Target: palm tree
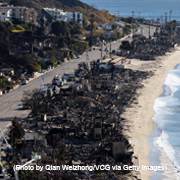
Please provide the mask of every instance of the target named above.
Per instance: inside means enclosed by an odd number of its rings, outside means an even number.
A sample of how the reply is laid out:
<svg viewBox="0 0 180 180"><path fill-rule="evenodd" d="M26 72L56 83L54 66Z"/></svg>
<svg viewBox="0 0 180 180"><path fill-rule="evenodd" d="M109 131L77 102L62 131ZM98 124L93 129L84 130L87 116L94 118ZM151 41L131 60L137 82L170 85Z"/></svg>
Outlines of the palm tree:
<svg viewBox="0 0 180 180"><path fill-rule="evenodd" d="M91 14L90 18L91 16L90 23L91 23L90 26L90 35L89 46L91 47L94 43L93 38L93 34L94 24L93 24L95 20L95 14Z"/></svg>
<svg viewBox="0 0 180 180"><path fill-rule="evenodd" d="M172 9L171 11L170 9L169 16L169 23L171 19L171 17Z"/></svg>

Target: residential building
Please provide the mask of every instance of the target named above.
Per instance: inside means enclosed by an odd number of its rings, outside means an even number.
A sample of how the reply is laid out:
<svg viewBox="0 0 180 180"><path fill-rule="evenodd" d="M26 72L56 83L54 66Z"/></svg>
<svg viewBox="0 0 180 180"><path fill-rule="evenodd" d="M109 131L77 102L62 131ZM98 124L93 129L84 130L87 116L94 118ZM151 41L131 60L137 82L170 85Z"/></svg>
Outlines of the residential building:
<svg viewBox="0 0 180 180"><path fill-rule="evenodd" d="M23 18L22 20L28 23L36 24L37 23L37 19L38 13L33 9L35 8L24 8L23 10L22 17L23 15L22 19Z"/></svg>
<svg viewBox="0 0 180 180"><path fill-rule="evenodd" d="M76 21L82 26L83 26L83 13L75 12L64 12L61 10L54 8L43 8L44 11L53 17L54 20L59 21L64 21L69 23L71 20L75 20Z"/></svg>
<svg viewBox="0 0 180 180"><path fill-rule="evenodd" d="M106 38L115 40L116 38L116 32L115 31L112 31L108 32L101 34Z"/></svg>
<svg viewBox="0 0 180 180"><path fill-rule="evenodd" d="M117 25L117 30L121 30L122 28L125 24L124 22L113 22L111 23L106 23L101 25L102 28L106 30L111 30L109 31L113 30L113 25Z"/></svg>
<svg viewBox="0 0 180 180"><path fill-rule="evenodd" d="M43 10L53 17L54 20L59 21L63 21L67 22L67 18L66 13L61 10L54 8L43 8Z"/></svg>
<svg viewBox="0 0 180 180"><path fill-rule="evenodd" d="M12 10L8 8L3 8L5 7L1 8L0 9L0 20L3 21L11 21L12 19Z"/></svg>
<svg viewBox="0 0 180 180"><path fill-rule="evenodd" d="M75 12L66 12L67 16L67 19L69 23L71 20L75 20L76 21L82 26L83 26L83 13Z"/></svg>
<svg viewBox="0 0 180 180"><path fill-rule="evenodd" d="M0 73L7 75L6 74L11 76L14 75L14 69L12 68L2 68L1 70L0 68Z"/></svg>
<svg viewBox="0 0 180 180"><path fill-rule="evenodd" d="M8 4L5 2L0 1L0 6L3 7L7 6Z"/></svg>
<svg viewBox="0 0 180 180"><path fill-rule="evenodd" d="M12 16L11 21L13 17L14 18L24 21L24 22L29 23L35 24L37 23L37 19L38 13L33 9L35 8L29 8L22 6L8 6L4 7L0 7L0 12L3 9L11 9L12 13Z"/></svg>

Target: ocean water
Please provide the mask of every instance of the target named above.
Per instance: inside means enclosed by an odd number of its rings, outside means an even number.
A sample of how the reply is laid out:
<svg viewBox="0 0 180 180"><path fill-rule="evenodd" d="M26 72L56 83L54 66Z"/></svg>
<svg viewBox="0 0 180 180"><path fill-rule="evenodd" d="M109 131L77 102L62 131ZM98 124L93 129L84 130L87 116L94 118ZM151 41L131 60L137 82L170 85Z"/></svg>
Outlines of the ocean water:
<svg viewBox="0 0 180 180"><path fill-rule="evenodd" d="M160 18L160 20L162 15L162 21L166 20L165 19L165 13L167 13L167 19L169 22L169 14L171 9L172 11L171 16L171 20L179 20L180 22L180 0L81 0L81 1L90 5L95 5L95 7L101 10L109 10L109 13L118 15L118 13L120 17L127 17L132 16L132 11L134 11L134 17L143 17L149 19L155 19Z"/></svg>
<svg viewBox="0 0 180 180"><path fill-rule="evenodd" d="M166 79L163 87L164 89L164 93L160 97L155 100L154 107L156 113L153 119L157 124L157 128L159 132L157 136L153 137L153 145L159 149L161 153L162 154L169 158L173 168L173 172L176 180L180 180L180 65L177 65L175 69L168 72L168 75Z"/></svg>

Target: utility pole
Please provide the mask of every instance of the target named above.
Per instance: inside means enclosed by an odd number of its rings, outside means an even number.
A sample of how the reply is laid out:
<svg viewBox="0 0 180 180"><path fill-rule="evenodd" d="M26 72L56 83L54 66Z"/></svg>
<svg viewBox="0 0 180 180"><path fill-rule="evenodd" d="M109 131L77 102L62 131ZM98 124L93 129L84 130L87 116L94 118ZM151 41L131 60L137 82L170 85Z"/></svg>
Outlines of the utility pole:
<svg viewBox="0 0 180 180"><path fill-rule="evenodd" d="M140 22L140 11L139 13L139 24Z"/></svg>
<svg viewBox="0 0 180 180"><path fill-rule="evenodd" d="M172 28L172 22L171 25L171 38L172 36L172 30L173 26Z"/></svg>
<svg viewBox="0 0 180 180"><path fill-rule="evenodd" d="M167 13L165 13L165 23L167 23Z"/></svg>
<svg viewBox="0 0 180 180"><path fill-rule="evenodd" d="M110 59L111 57L111 39L110 41Z"/></svg>
<svg viewBox="0 0 180 180"><path fill-rule="evenodd" d="M102 60L102 41L101 43L101 62Z"/></svg>
<svg viewBox="0 0 180 180"><path fill-rule="evenodd" d="M150 22L149 24L149 40L150 38Z"/></svg>
<svg viewBox="0 0 180 180"><path fill-rule="evenodd" d="M141 35L143 35L143 27L141 27Z"/></svg>
<svg viewBox="0 0 180 180"><path fill-rule="evenodd" d="M132 15L133 19L132 22L133 20L132 26L133 24L133 37L134 35L134 11L132 11Z"/></svg>
<svg viewBox="0 0 180 180"><path fill-rule="evenodd" d="M86 65L88 61L88 51L86 51Z"/></svg>
<svg viewBox="0 0 180 180"><path fill-rule="evenodd" d="M119 10L118 12L118 22L119 20Z"/></svg>
<svg viewBox="0 0 180 180"><path fill-rule="evenodd" d="M154 22L154 11L153 13L153 24Z"/></svg>

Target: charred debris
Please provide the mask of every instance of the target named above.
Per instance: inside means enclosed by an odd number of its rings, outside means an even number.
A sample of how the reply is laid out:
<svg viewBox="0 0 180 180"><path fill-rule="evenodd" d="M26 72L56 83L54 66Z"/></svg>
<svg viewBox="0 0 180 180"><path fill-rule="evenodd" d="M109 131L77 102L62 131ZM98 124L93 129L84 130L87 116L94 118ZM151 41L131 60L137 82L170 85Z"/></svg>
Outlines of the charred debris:
<svg viewBox="0 0 180 180"><path fill-rule="evenodd" d="M133 35L133 39L132 42L126 41L122 41L121 45L120 46L120 51L118 54L121 56L125 56L128 58L134 58L142 60L155 60L155 57L165 55L165 53L171 50L173 46L174 47L177 46L180 42L180 37L179 33L176 28L176 27L173 23L168 26L156 27L156 30L152 36L149 35L149 38L147 38L141 34L137 34ZM149 30L150 32L150 28L149 26Z"/></svg>
<svg viewBox="0 0 180 180"><path fill-rule="evenodd" d="M106 69L100 69L99 64L95 62L91 62L88 66L84 63L79 64L79 68L75 71L76 81L70 82L62 87L53 86L54 91L51 95L46 92L42 92L46 98L46 103L47 107L43 109L41 113L27 117L21 124L25 131L24 140L17 142L15 152L24 159L30 158L31 152L38 152L41 156L41 165L51 164L56 166L65 164L72 165L81 165L85 166L89 165L118 165L118 166L138 164L138 158L133 155L133 147L122 133L123 128L121 115L125 107L130 106L133 101L136 101L137 96L136 89L144 87L141 83L142 80L152 76L153 72L144 72L121 68L115 68L114 64L108 63ZM95 170L91 171L48 171L38 174L43 179L47 179L48 176L63 180L62 176L66 176L73 180L84 179L126 179L130 176L134 179L140 179L140 173L129 170L120 170L99 171Z"/></svg>

